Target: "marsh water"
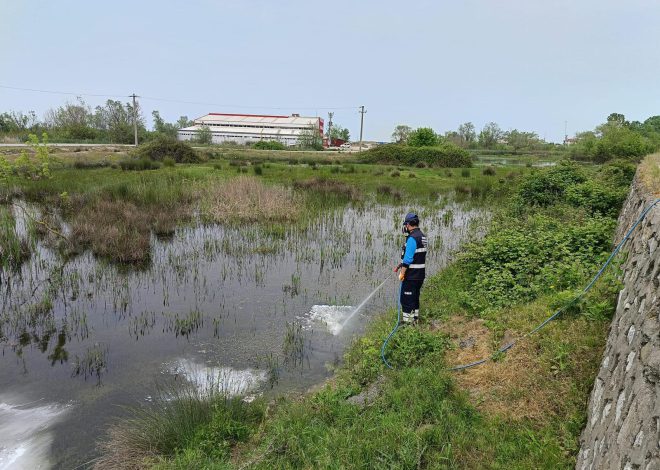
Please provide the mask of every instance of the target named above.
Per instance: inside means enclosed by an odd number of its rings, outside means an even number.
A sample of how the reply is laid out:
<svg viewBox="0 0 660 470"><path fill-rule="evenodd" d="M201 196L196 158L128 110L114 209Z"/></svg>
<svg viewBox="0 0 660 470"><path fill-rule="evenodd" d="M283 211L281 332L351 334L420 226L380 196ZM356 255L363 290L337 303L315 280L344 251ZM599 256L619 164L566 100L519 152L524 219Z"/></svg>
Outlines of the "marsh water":
<svg viewBox="0 0 660 470"><path fill-rule="evenodd" d="M0 468L73 468L95 459L95 446L111 421L126 412L125 406L149 402L165 380L184 380L201 387L209 377L219 378L229 393L249 395L303 391L329 377L353 337L361 332L372 317L396 305L396 282L390 268L397 263L403 241L399 222L409 208L372 202L321 212L308 223L296 224L285 230L256 225L224 226L199 224L180 228L168 239L152 238L152 262L140 268L115 266L86 253L65 262L43 242L36 242L31 258L16 272L3 272L0 279ZM430 241L427 269L431 274L442 268L453 254L470 236L476 236L489 214L481 210L439 199L419 214ZM390 278L349 322L344 322L377 285ZM26 221L16 209L18 231L25 231Z"/></svg>

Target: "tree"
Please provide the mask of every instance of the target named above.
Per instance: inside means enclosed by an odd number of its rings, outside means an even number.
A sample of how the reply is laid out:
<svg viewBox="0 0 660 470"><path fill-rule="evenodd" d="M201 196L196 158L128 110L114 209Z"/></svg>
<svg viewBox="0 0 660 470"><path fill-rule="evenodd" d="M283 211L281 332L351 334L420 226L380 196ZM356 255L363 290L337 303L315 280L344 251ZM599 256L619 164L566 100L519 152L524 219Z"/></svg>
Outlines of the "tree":
<svg viewBox="0 0 660 470"><path fill-rule="evenodd" d="M412 131L412 127L405 125L397 125L394 130L392 134L392 141L399 143L406 143L409 136Z"/></svg>
<svg viewBox="0 0 660 470"><path fill-rule="evenodd" d="M512 147L516 151L520 150L524 148L533 149L540 141L537 134L533 132L525 132L514 129L503 134L503 138L507 141L505 142Z"/></svg>
<svg viewBox="0 0 660 470"><path fill-rule="evenodd" d="M92 110L80 97L75 103L68 102L58 108L48 110L45 115L46 125L56 133L60 133L62 137L77 140L89 140L94 139L97 135L97 131L94 127L94 122Z"/></svg>
<svg viewBox="0 0 660 470"><path fill-rule="evenodd" d="M486 124L480 133L478 138L480 146L484 148L490 148L494 147L497 142L502 138L502 131L496 122L491 122Z"/></svg>
<svg viewBox="0 0 660 470"><path fill-rule="evenodd" d="M26 132L34 128L37 124L36 112L30 111L26 114L19 111L11 111L0 114L0 132L14 134L18 134Z"/></svg>
<svg viewBox="0 0 660 470"><path fill-rule="evenodd" d="M343 127L339 125L335 125L331 128L331 132L330 136L331 140L339 139L347 142L350 141L350 133L348 129Z"/></svg>
<svg viewBox="0 0 660 470"><path fill-rule="evenodd" d="M168 123L162 118L157 110L152 111L152 115L154 123L154 131L162 135L173 138L177 138L178 128L176 124Z"/></svg>
<svg viewBox="0 0 660 470"><path fill-rule="evenodd" d="M323 150L323 143L322 136L318 128L318 127L311 125L306 129L302 130L298 137L298 145L304 149Z"/></svg>
<svg viewBox="0 0 660 470"><path fill-rule="evenodd" d="M212 143L212 132L210 127L206 125L202 125L197 133L196 138L196 142L204 145L208 145Z"/></svg>
<svg viewBox="0 0 660 470"><path fill-rule="evenodd" d="M133 107L131 103L122 104L119 100L107 100L105 106L97 106L93 120L98 129L104 130L107 134L110 141L116 143L133 143L134 139L133 132L133 120L134 118ZM143 117L138 102L135 111L137 118L138 131L144 133L145 129L145 121Z"/></svg>
<svg viewBox="0 0 660 470"><path fill-rule="evenodd" d="M423 128L418 128L411 132L407 140L408 145L415 147L434 146L438 144L439 140L438 136L432 128L422 127Z"/></svg>
<svg viewBox="0 0 660 470"><path fill-rule="evenodd" d="M477 137L475 128L474 124L470 122L467 122L460 125L458 129L458 133L460 137L462 142L465 146L469 146L472 143L476 141Z"/></svg>
<svg viewBox="0 0 660 470"><path fill-rule="evenodd" d="M607 118L607 123L610 124L614 125L619 127L626 126L629 124L626 120L624 115L619 113L611 113Z"/></svg>
<svg viewBox="0 0 660 470"><path fill-rule="evenodd" d="M187 116L180 116L176 123L178 129L182 129L183 128L192 126L194 123L193 121L189 120Z"/></svg>

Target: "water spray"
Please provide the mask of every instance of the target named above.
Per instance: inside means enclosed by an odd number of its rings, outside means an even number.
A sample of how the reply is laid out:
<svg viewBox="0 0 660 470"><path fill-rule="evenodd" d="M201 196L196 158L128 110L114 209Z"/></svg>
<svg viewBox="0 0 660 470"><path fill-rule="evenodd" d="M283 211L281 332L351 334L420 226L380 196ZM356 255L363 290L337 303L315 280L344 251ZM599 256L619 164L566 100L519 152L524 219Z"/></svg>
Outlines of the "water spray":
<svg viewBox="0 0 660 470"><path fill-rule="evenodd" d="M346 319L342 322L341 326L342 328L361 310L374 295L378 292L389 279L389 275L360 303Z"/></svg>

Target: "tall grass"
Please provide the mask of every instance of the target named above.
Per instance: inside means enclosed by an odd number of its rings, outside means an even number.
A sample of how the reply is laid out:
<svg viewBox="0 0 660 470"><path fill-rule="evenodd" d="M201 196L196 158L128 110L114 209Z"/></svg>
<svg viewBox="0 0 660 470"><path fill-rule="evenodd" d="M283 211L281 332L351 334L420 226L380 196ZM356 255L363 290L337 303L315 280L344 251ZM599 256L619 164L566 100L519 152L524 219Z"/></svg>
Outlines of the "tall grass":
<svg viewBox="0 0 660 470"><path fill-rule="evenodd" d="M269 221L274 222L295 221L303 207L303 199L291 190L281 186L268 186L256 177L240 176L224 183L212 186L205 191L202 209L205 216L212 221L222 223L250 222Z"/></svg>
<svg viewBox="0 0 660 470"><path fill-rule="evenodd" d="M30 254L30 250L29 243L18 235L16 228L16 222L14 217L10 210L6 207L0 205L0 266L4 269L17 269L21 264Z"/></svg>
<svg viewBox="0 0 660 470"><path fill-rule="evenodd" d="M152 403L129 408L126 415L109 428L107 439L99 443L99 449L102 455L96 462L94 468L100 470L141 469L150 468L165 457L173 458L182 450L188 447L200 449L204 454L204 460L214 459L221 460L228 458L232 446L249 438L263 419L265 409L261 401L246 403L239 397L230 397L221 383L212 383L200 389L187 382L180 382L163 387ZM198 460L192 468L203 468L204 462Z"/></svg>

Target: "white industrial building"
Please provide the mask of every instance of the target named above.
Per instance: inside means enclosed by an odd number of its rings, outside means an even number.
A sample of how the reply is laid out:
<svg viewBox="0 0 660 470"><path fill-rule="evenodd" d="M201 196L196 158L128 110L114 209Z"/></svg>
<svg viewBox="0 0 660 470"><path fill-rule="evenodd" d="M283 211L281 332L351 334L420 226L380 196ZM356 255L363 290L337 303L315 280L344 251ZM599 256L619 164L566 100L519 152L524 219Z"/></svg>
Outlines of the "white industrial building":
<svg viewBox="0 0 660 470"><path fill-rule="evenodd" d="M216 113L210 113L194 120L192 126L180 129L178 133L178 140L195 140L198 133L203 126L207 126L211 129L213 143L234 142L240 144L248 144L263 140L276 140L285 145L292 146L297 144L299 137L303 131L309 132L310 129L318 130L319 136L323 136L324 120L319 117L303 117L295 113L290 116L274 115L232 114Z"/></svg>

